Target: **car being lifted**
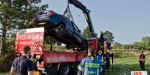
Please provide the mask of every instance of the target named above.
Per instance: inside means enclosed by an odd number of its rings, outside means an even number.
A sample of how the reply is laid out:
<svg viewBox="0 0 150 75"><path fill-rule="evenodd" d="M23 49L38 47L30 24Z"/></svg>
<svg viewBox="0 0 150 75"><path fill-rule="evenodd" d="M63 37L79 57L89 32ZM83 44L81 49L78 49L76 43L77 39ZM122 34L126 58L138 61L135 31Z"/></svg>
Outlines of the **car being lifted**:
<svg viewBox="0 0 150 75"><path fill-rule="evenodd" d="M87 50L88 48L88 43L86 39L83 35L80 30L73 21L72 21L66 17L62 15L58 14L55 12L51 10L46 10L44 11L39 13L37 17L35 19L36 27L44 27L45 29L45 35L50 36L63 43L67 44L66 46L69 50L70 46L75 47L77 47L81 49L82 50Z"/></svg>

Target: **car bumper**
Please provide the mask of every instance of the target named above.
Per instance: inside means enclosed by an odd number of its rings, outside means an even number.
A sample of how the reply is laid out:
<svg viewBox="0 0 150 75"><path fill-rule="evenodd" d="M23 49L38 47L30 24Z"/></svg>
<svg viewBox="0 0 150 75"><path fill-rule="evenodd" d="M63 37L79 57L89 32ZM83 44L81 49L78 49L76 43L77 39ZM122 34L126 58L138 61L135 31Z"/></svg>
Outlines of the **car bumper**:
<svg viewBox="0 0 150 75"><path fill-rule="evenodd" d="M51 20L49 18L45 17L39 17L41 18L37 18L36 21L37 25L42 25L46 24Z"/></svg>

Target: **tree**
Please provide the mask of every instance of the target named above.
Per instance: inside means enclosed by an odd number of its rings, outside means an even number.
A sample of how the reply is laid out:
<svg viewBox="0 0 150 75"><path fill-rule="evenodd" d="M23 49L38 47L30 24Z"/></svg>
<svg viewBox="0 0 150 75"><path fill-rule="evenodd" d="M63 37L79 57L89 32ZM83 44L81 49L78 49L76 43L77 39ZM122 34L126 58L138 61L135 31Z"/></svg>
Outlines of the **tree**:
<svg viewBox="0 0 150 75"><path fill-rule="evenodd" d="M87 38L91 37L90 36L90 30L88 25L83 31L83 35Z"/></svg>
<svg viewBox="0 0 150 75"><path fill-rule="evenodd" d="M114 46L112 47L115 49L122 49L122 47L123 45L117 42L116 42Z"/></svg>
<svg viewBox="0 0 150 75"><path fill-rule="evenodd" d="M46 37L45 38L45 43L51 45L55 44L55 43L58 41L53 38L49 36L48 36Z"/></svg>
<svg viewBox="0 0 150 75"><path fill-rule="evenodd" d="M141 42L144 49L150 49L150 37L146 36L144 37L142 37L141 41L143 42Z"/></svg>
<svg viewBox="0 0 150 75"><path fill-rule="evenodd" d="M141 42L148 43L150 42L150 37L148 36L145 36L144 38L143 36L141 40L143 41Z"/></svg>
<svg viewBox="0 0 150 75"><path fill-rule="evenodd" d="M109 32L108 30L104 32L103 35L106 40L110 42L113 42L114 41L114 37L112 33L113 32Z"/></svg>
<svg viewBox="0 0 150 75"><path fill-rule="evenodd" d="M6 32L12 29L17 28L17 29L20 28L18 29L22 28L26 28L29 22L30 20L31 22L31 20L39 10L45 10L48 6L49 5L36 6L36 4L41 3L41 0L1 0L0 3L0 22L2 26L1 28L2 32L2 49L1 49L2 51L1 52L3 56L5 53L5 44Z"/></svg>

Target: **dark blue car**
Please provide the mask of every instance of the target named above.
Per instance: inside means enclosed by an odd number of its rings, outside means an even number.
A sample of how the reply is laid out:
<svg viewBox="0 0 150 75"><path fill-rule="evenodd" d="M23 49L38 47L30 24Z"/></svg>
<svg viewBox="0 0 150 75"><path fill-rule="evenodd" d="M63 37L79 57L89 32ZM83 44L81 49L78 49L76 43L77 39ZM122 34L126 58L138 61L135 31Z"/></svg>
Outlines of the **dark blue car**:
<svg viewBox="0 0 150 75"><path fill-rule="evenodd" d="M37 16L35 20L36 26L41 27L41 26L45 28L45 34L46 36L50 36L63 43L65 43L67 48L70 48L70 46L73 47L77 47L81 49L82 50L87 50L88 48L88 43L86 39L76 25L76 24L66 17L62 15L56 13L56 12L49 10L47 10L43 12L40 12L38 16Z"/></svg>

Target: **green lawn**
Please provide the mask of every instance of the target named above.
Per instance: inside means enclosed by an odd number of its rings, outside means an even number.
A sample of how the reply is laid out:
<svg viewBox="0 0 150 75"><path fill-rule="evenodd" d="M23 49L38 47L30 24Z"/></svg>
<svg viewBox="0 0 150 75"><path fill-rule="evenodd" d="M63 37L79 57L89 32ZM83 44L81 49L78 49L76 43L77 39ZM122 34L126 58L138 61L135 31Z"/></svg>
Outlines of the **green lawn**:
<svg viewBox="0 0 150 75"><path fill-rule="evenodd" d="M140 71L139 60L138 62L138 57L126 57L124 58L115 58L114 61L114 71L111 72L106 74L107 75L119 75L120 68L118 67L125 64L127 64L131 66L133 67L129 70L134 71ZM147 72L148 70L148 75L150 75L150 67L149 69L150 65L150 61L149 58L150 60L150 55L148 56L146 56L145 69Z"/></svg>
<svg viewBox="0 0 150 75"><path fill-rule="evenodd" d="M5 73L0 73L0 75L10 75L9 72L3 72Z"/></svg>
<svg viewBox="0 0 150 75"><path fill-rule="evenodd" d="M108 75L119 75L120 68L118 67L125 64L131 65L129 66L132 66L131 71L140 71L139 62L138 61L138 57L126 57L122 58L114 58L114 71L110 71L112 72L105 74ZM150 65L150 61L149 58L150 60L150 55L145 57L147 58L145 59L147 59L145 64L146 70L147 72L148 70L148 75L150 75L150 67L149 69ZM4 72L6 73L0 73L0 75L9 75L9 72Z"/></svg>

